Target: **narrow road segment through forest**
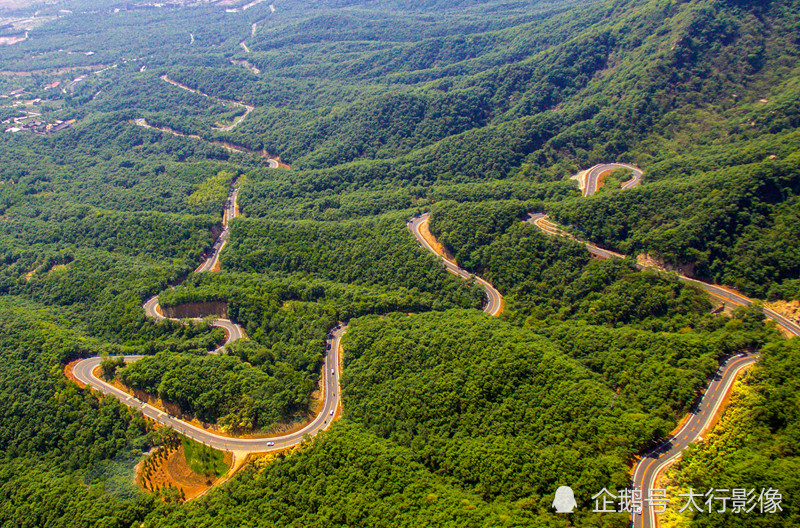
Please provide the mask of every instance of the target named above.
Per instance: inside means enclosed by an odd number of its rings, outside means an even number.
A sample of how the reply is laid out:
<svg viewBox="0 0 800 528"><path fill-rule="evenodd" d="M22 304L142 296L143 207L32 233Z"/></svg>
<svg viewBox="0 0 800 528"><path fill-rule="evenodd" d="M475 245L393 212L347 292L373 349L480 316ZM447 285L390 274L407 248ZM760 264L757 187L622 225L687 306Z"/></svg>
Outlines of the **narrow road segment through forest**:
<svg viewBox="0 0 800 528"><path fill-rule="evenodd" d="M633 489L642 491L643 510L632 513L632 526L636 528L655 528L657 524L655 508L651 507L649 491L655 488L658 473L676 460L691 443L701 440L705 430L718 418L726 395L740 372L755 363L758 355L741 354L722 363L705 392L681 428L667 439L644 455L637 463L634 469L632 484ZM584 244L589 252L601 258L625 258L625 255L601 248L589 242L576 238L548 219L547 214L535 212L529 214L526 221L536 226L548 235L568 237ZM597 178L606 171L625 168L633 171L634 177L623 185L623 189L632 188L641 182L643 172L636 167L618 164L606 164L594 166L583 174L585 178L584 196L591 196L597 189ZM693 285L722 300L748 307L754 303L751 299L722 287L701 281L678 274L680 280ZM789 335L800 336L800 326L772 310L763 309L765 317L774 321Z"/></svg>
<svg viewBox="0 0 800 528"><path fill-rule="evenodd" d="M322 371L324 398L320 410L312 421L299 430L288 434L257 438L235 438L217 434L170 415L138 399L106 382L94 374L104 358L97 356L81 360L73 366L73 374L78 381L106 394L116 397L124 404L140 411L147 417L192 439L216 449L249 453L256 453L280 450L302 443L305 435L315 436L319 431L327 429L333 422L340 400L338 355L341 337L346 332L346 325L340 323L329 332L326 344L326 351ZM224 229L213 245L211 252L197 272L212 271L230 234L230 221L237 216L239 187L233 185L226 203ZM210 321L211 325L225 329L227 336L225 344L213 352L218 353L224 350L224 346L244 337L244 331L239 325L228 319L218 318ZM158 303L158 297L154 296L142 305L146 315L155 319L166 319ZM122 356L126 363L132 363L146 357L137 355ZM172 319L187 322L199 322L203 319Z"/></svg>

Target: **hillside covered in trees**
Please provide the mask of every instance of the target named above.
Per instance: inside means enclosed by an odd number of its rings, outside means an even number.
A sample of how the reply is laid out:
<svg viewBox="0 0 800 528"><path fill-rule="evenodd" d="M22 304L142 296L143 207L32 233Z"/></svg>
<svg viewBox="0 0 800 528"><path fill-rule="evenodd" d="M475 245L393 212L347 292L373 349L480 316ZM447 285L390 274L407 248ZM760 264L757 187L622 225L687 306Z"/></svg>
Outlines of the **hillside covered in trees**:
<svg viewBox="0 0 800 528"><path fill-rule="evenodd" d="M483 526L628 526L627 514L592 514L592 494L628 485L632 461L675 428L726 356L756 350L762 357L733 399L734 405L712 440L691 448L670 478L679 489L719 486L778 487L784 492L784 512L765 517L701 516L683 519L690 526L791 526L797 517L795 380L797 339L786 341L756 306L718 313L718 303L670 273L639 269L632 260L598 260L576 241L548 236L522 220L529 211L546 212L576 235L633 257L644 254L701 279L734 288L760 301L800 301L800 2L719 0L512 0L448 1L344 0L158 4L69 0L57 4L1 10L0 64L0 527ZM184 415L244 434L296 427L313 412L327 333L339 321L350 322L343 341L343 416L326 432L294 450L258 459L221 486L184 505L141 490L128 478L142 454L165 437L137 413L112 398L100 398L69 380L64 368L73 360L97 355L140 354L146 358L116 370L117 380L177 406ZM463 267L489 280L504 295L504 312L495 319L480 311L484 298L479 286L451 275L411 235L405 221L431 210L431 231ZM141 305L156 293L163 308L213 300L249 337L209 356L226 337L218 327L147 319ZM642 186L583 197L570 175L610 160L637 164L645 173ZM222 210L234 180L242 192L218 273L194 273L222 230ZM568 517L552 513L552 493L565 482L573 485L580 511Z"/></svg>

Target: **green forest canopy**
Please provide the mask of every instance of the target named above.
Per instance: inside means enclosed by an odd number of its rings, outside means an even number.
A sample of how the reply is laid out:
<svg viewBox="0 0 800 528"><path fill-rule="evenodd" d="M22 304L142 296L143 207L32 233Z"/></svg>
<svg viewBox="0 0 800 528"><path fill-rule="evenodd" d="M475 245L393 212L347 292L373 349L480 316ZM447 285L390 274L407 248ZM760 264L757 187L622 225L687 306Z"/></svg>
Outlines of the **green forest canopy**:
<svg viewBox="0 0 800 528"><path fill-rule="evenodd" d="M792 360L797 354L754 309L713 317L707 296L663 274L637 271L629 262L595 262L579 244L547 237L519 221L526 212L542 209L587 238L629 254L648 253L761 299L799 300L798 103L798 3L697 0L415 2L274 1L229 14L221 6L146 9L82 0L40 8L40 17L57 17L30 32L28 40L0 48L0 93L23 92L0 100L0 119L20 117L18 104L49 122L75 119L71 128L48 136L0 133L0 393L0 520L4 526L74 526L77 511L83 526L242 526L242 521L279 526L561 526L548 497L560 478L572 478L583 512L571 520L578 526L627 526L626 516L592 516L585 496L599 487L624 486L632 457L672 429L725 354L761 349L763 358L748 385L756 396L744 404L746 417L724 455L704 446L688 453L680 484L715 485L726 470L743 486L773 483L786 491L785 515L735 521L777 527L793 523L793 465ZM118 372L122 379L179 403L184 412L242 430L266 428L307 414L327 331L339 320L352 321L345 342L344 419L314 442L263 467L251 466L229 483L188 505L164 504L150 495L118 491L104 470L159 441L139 416L112 399L99 400L66 380L61 367L72 359L99 354L137 353L152 356ZM224 338L218 328L146 320L140 304L157 293L165 306L208 300L223 302L250 337L219 358L205 355ZM501 320L480 313L481 291L447 273L411 237L404 220L432 208L432 229L464 266L494 282L507 302ZM645 169L645 185L582 199L568 175L603 161L629 161ZM217 233L228 184L239 175L242 207L217 274L192 274ZM220 141L279 155L294 168L271 170L260 156L226 150ZM229 132L214 128L242 113L220 100L247 102L256 109ZM138 118L192 136L183 136L135 125ZM164 74L211 97L183 90L159 79ZM724 526L731 519L710 517L693 523Z"/></svg>

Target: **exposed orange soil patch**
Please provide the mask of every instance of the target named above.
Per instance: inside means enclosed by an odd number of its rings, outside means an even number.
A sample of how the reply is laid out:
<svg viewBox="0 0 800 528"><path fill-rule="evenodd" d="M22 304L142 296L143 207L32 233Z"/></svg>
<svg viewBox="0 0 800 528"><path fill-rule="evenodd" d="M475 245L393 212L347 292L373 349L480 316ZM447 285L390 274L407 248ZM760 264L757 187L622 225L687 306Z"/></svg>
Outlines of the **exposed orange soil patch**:
<svg viewBox="0 0 800 528"><path fill-rule="evenodd" d="M455 264L456 262L454 256L431 234L429 226L429 218L420 224L420 228L419 231L428 244L436 251L436 253Z"/></svg>
<svg viewBox="0 0 800 528"><path fill-rule="evenodd" d="M767 303L764 306L800 325L800 301L794 301L778 301Z"/></svg>
<svg viewBox="0 0 800 528"><path fill-rule="evenodd" d="M603 172L599 175L597 179L596 190L600 190L604 185L606 180L614 171L612 170L608 170Z"/></svg>
<svg viewBox="0 0 800 528"><path fill-rule="evenodd" d="M193 498L201 497L211 489L224 483L231 478L249 461L255 456L264 456L264 454L259 454L255 455L251 453L234 451L232 452L226 452L224 460L229 466L229 470L214 481L212 485L208 487ZM273 460L276 452L271 452L271 454Z"/></svg>
<svg viewBox="0 0 800 528"><path fill-rule="evenodd" d="M31 270L33 271L30 271L25 274L25 278L26 282L29 282L33 277L35 273L35 270Z"/></svg>
<svg viewBox="0 0 800 528"><path fill-rule="evenodd" d="M176 416L181 416L179 405L164 401L145 392L140 390L134 389L125 385L116 377L110 384L116 388L158 409L163 412ZM102 367L98 366L93 371L93 375L100 379L104 379L102 376ZM181 418L201 428L202 424L198 421Z"/></svg>
<svg viewBox="0 0 800 528"><path fill-rule="evenodd" d="M213 272L217 272L221 271L221 264L220 259L217 259L214 265L211 269L210 271Z"/></svg>
<svg viewBox="0 0 800 528"><path fill-rule="evenodd" d="M86 385L82 383L74 376L73 370L74 366L82 359L76 359L66 364L64 368L64 373L67 378L74 383L81 387Z"/></svg>
<svg viewBox="0 0 800 528"><path fill-rule="evenodd" d="M179 444L178 448L163 448L149 457L152 465L148 465L145 460L136 467L136 483L143 489L149 491L155 491L172 486L180 492L184 500L190 500L200 495L215 485L224 478L224 475L219 477L207 475L199 475L192 471L186 461L183 446ZM232 453L225 453L225 462L231 467L233 460Z"/></svg>
<svg viewBox="0 0 800 528"><path fill-rule="evenodd" d="M597 190L603 187L607 178L614 172L620 169L615 169L606 171L605 171L598 176L597 185ZM633 179L632 174L631 177L625 180L620 181L620 184L623 185Z"/></svg>

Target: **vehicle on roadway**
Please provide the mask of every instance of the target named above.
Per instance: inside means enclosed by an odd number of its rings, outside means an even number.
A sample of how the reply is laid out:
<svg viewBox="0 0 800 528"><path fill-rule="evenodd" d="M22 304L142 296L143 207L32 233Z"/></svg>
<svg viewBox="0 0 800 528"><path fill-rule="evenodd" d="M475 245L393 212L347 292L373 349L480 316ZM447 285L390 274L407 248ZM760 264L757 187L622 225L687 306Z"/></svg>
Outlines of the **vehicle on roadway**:
<svg viewBox="0 0 800 528"><path fill-rule="evenodd" d="M331 416L333 416L335 411L333 410L331 410L330 413Z"/></svg>
<svg viewBox="0 0 800 528"><path fill-rule="evenodd" d="M267 446L273 446L275 445L274 441L269 441L268 443L267 441Z"/></svg>
<svg viewBox="0 0 800 528"><path fill-rule="evenodd" d="M333 369L331 369L331 375L334 375L335 374L335 370Z"/></svg>

